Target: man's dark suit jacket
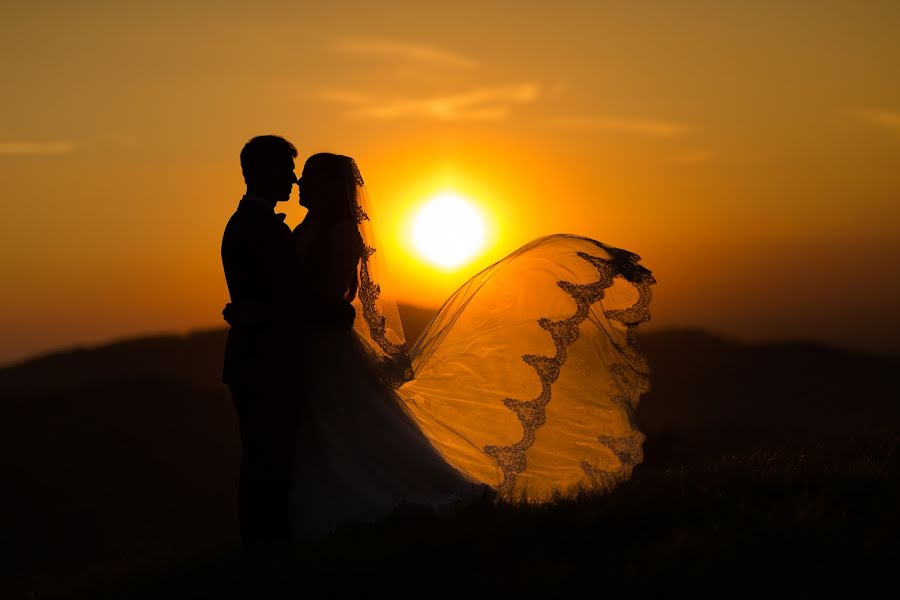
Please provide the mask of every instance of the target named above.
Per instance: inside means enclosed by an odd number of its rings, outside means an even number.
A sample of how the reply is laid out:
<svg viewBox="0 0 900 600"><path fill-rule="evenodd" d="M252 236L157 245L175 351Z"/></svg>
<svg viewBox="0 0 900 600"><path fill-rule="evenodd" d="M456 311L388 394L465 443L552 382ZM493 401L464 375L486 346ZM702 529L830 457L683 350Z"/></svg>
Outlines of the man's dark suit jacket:
<svg viewBox="0 0 900 600"><path fill-rule="evenodd" d="M221 255L231 303L249 302L282 305L288 310L301 310L301 297L295 248L291 230L284 222L284 215L277 214L262 201L245 196L226 226L222 242ZM235 325L230 328L226 344L223 375L223 383L251 383L290 372L290 339L297 333L285 323L268 323L256 325Z"/></svg>

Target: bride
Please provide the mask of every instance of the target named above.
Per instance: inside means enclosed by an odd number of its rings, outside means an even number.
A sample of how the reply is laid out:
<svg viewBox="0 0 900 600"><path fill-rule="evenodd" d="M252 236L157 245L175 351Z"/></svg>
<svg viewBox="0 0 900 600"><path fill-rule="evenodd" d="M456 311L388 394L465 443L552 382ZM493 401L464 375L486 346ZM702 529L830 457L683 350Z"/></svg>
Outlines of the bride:
<svg viewBox="0 0 900 600"><path fill-rule="evenodd" d="M404 338L396 305L379 283L383 254L374 234L372 207L368 205L362 178L353 158L332 154L315 154L306 161L299 182L300 202L309 212L294 233L303 285L322 297L352 301L357 313L354 329L310 328L299 341L297 362L305 387L301 412L294 499L295 531L301 539L325 534L345 522L379 520L406 503L440 510L471 502L489 492L514 501L541 502L585 490L609 489L627 478L642 459L643 436L633 420L639 397L648 389L647 366L635 347L635 327L647 319L653 278L636 255L584 237L558 234L536 239L470 279L449 298L409 351Z"/></svg>

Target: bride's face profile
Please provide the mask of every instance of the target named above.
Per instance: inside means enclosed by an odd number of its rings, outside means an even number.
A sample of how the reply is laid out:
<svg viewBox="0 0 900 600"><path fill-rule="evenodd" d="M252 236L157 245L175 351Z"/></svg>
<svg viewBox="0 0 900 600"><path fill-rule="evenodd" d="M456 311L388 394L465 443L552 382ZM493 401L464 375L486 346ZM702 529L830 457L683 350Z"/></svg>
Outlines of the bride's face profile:
<svg viewBox="0 0 900 600"><path fill-rule="evenodd" d="M327 182L321 172L310 166L309 162L307 162L300 177L297 181L298 188L299 204L311 211L321 209L323 205L323 198L327 193Z"/></svg>
<svg viewBox="0 0 900 600"><path fill-rule="evenodd" d="M300 177L297 181L298 188L299 204L310 211L319 213L334 212L345 199L343 182L333 160L328 160L332 155L320 155L311 156L306 162Z"/></svg>

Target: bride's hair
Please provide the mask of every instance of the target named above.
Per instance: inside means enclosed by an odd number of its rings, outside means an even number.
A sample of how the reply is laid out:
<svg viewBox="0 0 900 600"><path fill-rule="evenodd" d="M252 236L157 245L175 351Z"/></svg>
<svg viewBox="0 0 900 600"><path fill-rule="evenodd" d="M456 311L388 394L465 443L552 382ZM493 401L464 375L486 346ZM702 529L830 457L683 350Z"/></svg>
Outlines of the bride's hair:
<svg viewBox="0 0 900 600"><path fill-rule="evenodd" d="M309 157L304 166L304 176L313 175L320 183L324 196L318 209L322 217L332 224L345 221L358 227L360 210L357 196L359 187L364 184L355 161L351 157L329 153L318 153ZM345 297L346 301L352 301L356 296L359 286L359 274L355 273Z"/></svg>

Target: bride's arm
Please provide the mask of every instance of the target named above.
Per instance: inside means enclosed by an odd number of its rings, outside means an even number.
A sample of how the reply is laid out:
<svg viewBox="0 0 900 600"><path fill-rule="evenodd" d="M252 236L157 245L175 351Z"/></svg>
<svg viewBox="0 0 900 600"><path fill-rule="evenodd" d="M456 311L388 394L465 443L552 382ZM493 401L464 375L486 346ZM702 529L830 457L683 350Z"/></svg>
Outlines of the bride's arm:
<svg viewBox="0 0 900 600"><path fill-rule="evenodd" d="M334 226L329 236L328 263L325 267L323 274L316 291L324 298L331 300L344 300L351 283L357 277L357 268L362 252L362 240L355 224L345 221L341 221Z"/></svg>
<svg viewBox="0 0 900 600"><path fill-rule="evenodd" d="M356 313L351 303L345 299L350 283L356 276L356 269L362 252L362 239L354 223L348 222L339 222L323 236L324 253L323 262L315 271L315 275L307 279L305 283L308 294L302 294L304 307L299 313L306 321L349 329L353 327Z"/></svg>

